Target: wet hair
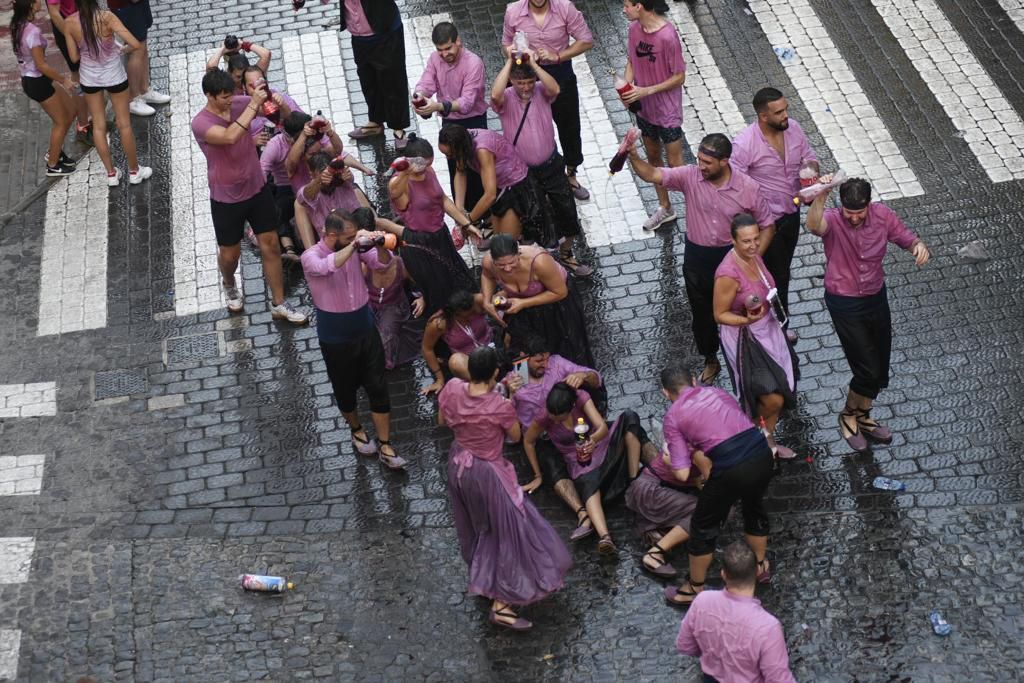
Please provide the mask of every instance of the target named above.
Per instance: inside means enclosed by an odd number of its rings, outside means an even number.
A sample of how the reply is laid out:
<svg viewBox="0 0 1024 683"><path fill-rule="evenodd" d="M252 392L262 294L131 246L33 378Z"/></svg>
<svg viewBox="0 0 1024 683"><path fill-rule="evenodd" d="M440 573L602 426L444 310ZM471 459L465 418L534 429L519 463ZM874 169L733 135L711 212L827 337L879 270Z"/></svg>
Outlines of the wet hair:
<svg viewBox="0 0 1024 683"><path fill-rule="evenodd" d="M455 42L459 36L458 31L454 24L447 21L438 23L433 29L431 38L434 45L444 45L450 42Z"/></svg>
<svg viewBox="0 0 1024 683"><path fill-rule="evenodd" d="M245 78L248 73L253 72L258 73L262 79L266 80L266 74L260 66L253 64L247 66L243 69L242 78L243 83L245 82Z"/></svg>
<svg viewBox="0 0 1024 683"><path fill-rule="evenodd" d="M250 64L247 57L241 53L237 53L230 55L227 59L227 70L229 74L235 71L242 71L244 76L244 71L249 68Z"/></svg>
<svg viewBox="0 0 1024 683"><path fill-rule="evenodd" d="M411 132L407 134L407 142L404 154L407 158L420 157L424 159L432 159L434 156L434 151L432 146L429 141L418 136L416 133Z"/></svg>
<svg viewBox="0 0 1024 683"><path fill-rule="evenodd" d="M544 353L553 353L552 347L547 341L545 337L535 332L529 332L522 337L520 344L520 351L528 356L532 356Z"/></svg>
<svg viewBox="0 0 1024 683"><path fill-rule="evenodd" d="M376 217L374 213L370 208L360 206L352 212L352 217L358 229L370 231L375 230Z"/></svg>
<svg viewBox="0 0 1024 683"><path fill-rule="evenodd" d="M228 73L219 69L211 69L203 76L202 83L202 90L205 95L211 95L215 96L234 93L236 87L233 79Z"/></svg>
<svg viewBox="0 0 1024 683"><path fill-rule="evenodd" d="M576 391L564 382L559 382L554 385L550 391L546 399L546 410L549 415L563 415L570 412L575 404L577 399Z"/></svg>
<svg viewBox="0 0 1024 683"><path fill-rule="evenodd" d="M490 250L491 256L494 261L502 257L519 255L519 245L515 238L507 234L500 234L492 236L490 244Z"/></svg>
<svg viewBox="0 0 1024 683"><path fill-rule="evenodd" d="M325 220L324 227L325 233L336 233L343 232L346 228L346 224L356 225L356 218L350 213L341 209L333 209L327 216Z"/></svg>
<svg viewBox="0 0 1024 683"><path fill-rule="evenodd" d="M20 43L25 24L33 20L32 8L34 4L34 0L14 0L12 14L10 22L11 39L14 52L16 56L27 61L33 59L31 53L23 55L20 54L21 47Z"/></svg>
<svg viewBox="0 0 1024 683"><path fill-rule="evenodd" d="M639 5L646 9L659 15L663 15L667 13L669 9L665 0L630 0L633 5Z"/></svg>
<svg viewBox="0 0 1024 683"><path fill-rule="evenodd" d="M78 10L84 45L94 54L99 53L99 42L96 30L96 14L103 10L98 4L96 0L78 0L76 3Z"/></svg>
<svg viewBox="0 0 1024 683"><path fill-rule="evenodd" d="M331 155L324 151L318 151L307 158L307 163L312 174L316 176L323 172L333 158Z"/></svg>
<svg viewBox="0 0 1024 683"><path fill-rule="evenodd" d="M843 207L849 210L859 211L867 207L871 200L871 185L865 180L861 178L851 178L840 184L840 201Z"/></svg>
<svg viewBox="0 0 1024 683"><path fill-rule="evenodd" d="M285 132L289 137L294 138L298 136L303 130L306 124L312 120L312 116L300 111L291 111L284 121L283 126Z"/></svg>
<svg viewBox="0 0 1024 683"><path fill-rule="evenodd" d="M752 215L745 213L740 213L733 217L730 226L731 237L735 239L739 231L744 228L752 225L757 226L757 222Z"/></svg>
<svg viewBox="0 0 1024 683"><path fill-rule="evenodd" d="M765 87L755 93L752 104L755 111L759 114L765 111L769 103L776 101L784 97L783 93L777 89L772 87Z"/></svg>
<svg viewBox="0 0 1024 683"><path fill-rule="evenodd" d="M757 564L755 553L744 540L737 540L724 548L722 552L722 563L728 585L733 584L743 586L753 584L756 578Z"/></svg>
<svg viewBox="0 0 1024 683"><path fill-rule="evenodd" d="M442 313L446 323L450 324L454 318L455 314L470 310L473 308L475 302L473 293L467 290L456 290L450 296L442 309Z"/></svg>
<svg viewBox="0 0 1024 683"><path fill-rule="evenodd" d="M732 144L728 137L721 133L713 133L704 137L700 143L700 147L714 152L718 160L723 160L731 157L732 148Z"/></svg>
<svg viewBox="0 0 1024 683"><path fill-rule="evenodd" d="M468 369L471 381L481 383L490 381L493 377L499 366L499 360L497 351L494 348L485 346L477 348L469 354L468 361Z"/></svg>
<svg viewBox="0 0 1024 683"><path fill-rule="evenodd" d="M662 387L667 391L671 393L677 393L682 389L692 384L693 376L691 372L680 366L668 366L661 371L660 376L660 382Z"/></svg>
<svg viewBox="0 0 1024 683"><path fill-rule="evenodd" d="M531 67L526 64L513 64L509 76L510 80L522 80L531 79L536 80L537 76Z"/></svg>
<svg viewBox="0 0 1024 683"><path fill-rule="evenodd" d="M444 144L450 148L453 160L457 171L465 171L469 165L469 160L475 156L475 147L474 140L465 127L459 124L453 124L441 129L438 138L439 144Z"/></svg>

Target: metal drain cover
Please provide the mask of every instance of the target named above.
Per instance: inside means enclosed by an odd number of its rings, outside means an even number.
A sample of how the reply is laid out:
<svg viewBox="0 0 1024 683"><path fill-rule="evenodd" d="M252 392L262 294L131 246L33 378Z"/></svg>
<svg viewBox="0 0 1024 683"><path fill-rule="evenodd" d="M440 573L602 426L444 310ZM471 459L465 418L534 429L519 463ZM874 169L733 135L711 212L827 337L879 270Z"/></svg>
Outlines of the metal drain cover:
<svg viewBox="0 0 1024 683"><path fill-rule="evenodd" d="M102 400L120 397L147 393L149 388L148 377L146 371L142 369L122 369L118 370L96 372L94 376L94 400Z"/></svg>
<svg viewBox="0 0 1024 683"><path fill-rule="evenodd" d="M166 339L164 343L164 356L166 365L196 361L221 355L221 336L218 332Z"/></svg>

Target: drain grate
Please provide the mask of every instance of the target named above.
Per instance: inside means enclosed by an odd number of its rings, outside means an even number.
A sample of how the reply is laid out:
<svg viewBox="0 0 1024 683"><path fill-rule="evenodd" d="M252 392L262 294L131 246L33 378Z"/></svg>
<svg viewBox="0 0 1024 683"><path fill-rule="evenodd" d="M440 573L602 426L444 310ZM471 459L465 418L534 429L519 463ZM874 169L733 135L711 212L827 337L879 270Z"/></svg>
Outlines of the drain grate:
<svg viewBox="0 0 1024 683"><path fill-rule="evenodd" d="M217 357L221 354L220 345L220 333L212 333L181 337L167 339L164 343L165 351L165 364L170 365Z"/></svg>
<svg viewBox="0 0 1024 683"><path fill-rule="evenodd" d="M147 393L149 388L148 377L146 371L142 369L128 369L96 372L94 376L94 400L101 400Z"/></svg>

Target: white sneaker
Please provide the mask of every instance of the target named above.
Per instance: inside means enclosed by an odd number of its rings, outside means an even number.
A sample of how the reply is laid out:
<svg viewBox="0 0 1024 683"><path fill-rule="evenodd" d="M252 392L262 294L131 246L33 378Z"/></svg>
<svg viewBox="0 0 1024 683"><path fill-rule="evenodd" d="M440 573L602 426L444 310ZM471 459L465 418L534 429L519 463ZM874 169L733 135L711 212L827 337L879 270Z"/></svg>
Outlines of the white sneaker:
<svg viewBox="0 0 1024 683"><path fill-rule="evenodd" d="M235 314L242 312L244 308L244 296L241 291L237 287L222 285L224 290L224 295L227 302L227 308L230 313Z"/></svg>
<svg viewBox="0 0 1024 683"><path fill-rule="evenodd" d="M308 315L295 309L286 300L282 303L272 307L271 311L273 319L283 319L290 323L297 325L305 325L308 321Z"/></svg>
<svg viewBox="0 0 1024 683"><path fill-rule="evenodd" d="M168 95L155 90L151 88L148 92L144 93L141 97L144 101L150 104L166 104L171 101L171 97Z"/></svg>
<svg viewBox="0 0 1024 683"><path fill-rule="evenodd" d="M156 110L147 104L145 100L140 96L130 101L129 109L131 114L139 116L151 116L155 114Z"/></svg>
<svg viewBox="0 0 1024 683"><path fill-rule="evenodd" d="M676 215L673 209L659 206L655 213L651 215L643 225L643 229L649 231L654 230L665 223L676 219Z"/></svg>
<svg viewBox="0 0 1024 683"><path fill-rule="evenodd" d="M114 187L118 186L121 178L122 177L122 173L120 169L115 168L115 172L113 176L108 175L107 179L107 183L109 187Z"/></svg>
<svg viewBox="0 0 1024 683"><path fill-rule="evenodd" d="M153 172L151 167L144 166L140 165L137 171L133 172L129 171L129 183L133 185L139 184L151 177Z"/></svg>

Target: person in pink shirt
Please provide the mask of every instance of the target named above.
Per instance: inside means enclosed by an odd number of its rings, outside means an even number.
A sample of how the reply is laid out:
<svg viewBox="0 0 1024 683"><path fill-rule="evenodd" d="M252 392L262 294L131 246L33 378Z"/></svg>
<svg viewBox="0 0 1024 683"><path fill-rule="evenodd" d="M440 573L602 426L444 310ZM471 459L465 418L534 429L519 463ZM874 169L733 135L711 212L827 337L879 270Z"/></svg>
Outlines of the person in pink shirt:
<svg viewBox="0 0 1024 683"><path fill-rule="evenodd" d="M500 342L486 316L482 303L482 295L465 290L457 290L450 297L445 306L428 320L422 339L421 352L427 366L434 378L433 382L421 389L420 394L428 396L441 391L445 384L445 367L452 376L464 379L469 379L468 362L469 355L477 348L486 347L496 348Z"/></svg>
<svg viewBox="0 0 1024 683"><path fill-rule="evenodd" d="M798 122L789 118L787 100L779 90L770 87L759 90L753 98L753 106L758 119L733 139L730 166L734 169L747 174L759 184L775 217L775 233L769 248L764 252L763 261L776 282L783 311L788 319L790 268L799 236L800 208L792 201L801 187L800 170L806 163L817 177L818 159ZM792 344L797 341L797 333L788 326L785 333Z"/></svg>
<svg viewBox="0 0 1024 683"><path fill-rule="evenodd" d="M426 67L414 90L413 97L413 108L420 117L428 118L435 114L441 118L442 128L457 123L468 129L487 128L486 74L484 64L481 58L464 46L457 29L451 22L440 22L432 30L432 41L436 49L428 59ZM479 175L470 168L465 175L466 187L460 191L456 186L457 175L454 163L449 159L448 164L450 186L453 197L466 196L461 206L474 205L484 193Z"/></svg>
<svg viewBox="0 0 1024 683"><path fill-rule="evenodd" d="M889 385L892 327L883 267L883 260L890 242L912 253L918 267L924 266L930 258L929 249L888 206L871 200L871 185L861 178L850 178L839 187L840 207L825 210L825 201L830 193L823 193L812 202L805 224L808 231L822 238L825 255L825 302L853 375L850 383L845 406L838 418L840 432L850 447L859 452L868 451L868 441L886 444L893 440L893 432L870 417L871 406L881 390Z"/></svg>
<svg viewBox="0 0 1024 683"><path fill-rule="evenodd" d="M570 0L516 0L507 6L503 22L502 44L508 54L517 33L525 34L529 47L542 67L555 78L559 86L559 93L552 104L552 113L565 159L567 174L576 200L588 200L590 192L580 184L576 176L577 167L582 164L584 158L581 139L580 101L576 76L571 61L590 50L594 44L593 36L583 15Z"/></svg>
<svg viewBox="0 0 1024 683"><path fill-rule="evenodd" d="M526 63L516 65L510 55L495 81L491 91L491 107L499 115L506 138L510 138L529 169L529 174L535 185L545 196L551 209L551 217L559 243L559 260L578 277L587 277L593 269L578 262L573 255L573 242L581 230L576 204L566 173L565 161L557 149L551 107L559 92L558 82L540 66L531 52L531 57Z"/></svg>
<svg viewBox="0 0 1024 683"><path fill-rule="evenodd" d="M682 94L686 68L681 45L676 27L662 16L668 10L663 0L623 0L624 13L631 23L628 34L627 59L624 80L634 86L620 96L622 102L635 113L637 125L641 130L648 160L659 166L664 158L669 167L683 166L684 160L682 146ZM659 185L656 189L660 206L643 225L644 230L653 230L676 218L666 188Z"/></svg>
<svg viewBox="0 0 1024 683"><path fill-rule="evenodd" d="M71 87L68 91L72 98L77 119L76 126L76 139L81 143L89 146L93 146L91 123L87 104L80 88L79 79L80 62L72 58L68 49L65 33L65 19L78 11L75 0L46 0L46 6L51 22L54 41L68 66L71 73Z"/></svg>
<svg viewBox="0 0 1024 683"><path fill-rule="evenodd" d="M661 372L662 395L672 403L663 420L664 436L668 451L668 467L679 482L688 482L694 462L694 454L699 451L711 461L710 472L700 491L690 526L687 547L689 555L689 578L680 587L668 586L663 593L668 605L685 608L702 591L721 527L736 502L741 501L745 538L757 554L757 582L768 582L772 576L766 555L770 522L762 500L773 473L774 459L764 434L751 421L732 397L716 387L700 387L690 372L679 367L668 367Z"/></svg>
<svg viewBox="0 0 1024 683"><path fill-rule="evenodd" d="M402 469L407 462L397 455L390 442L390 396L384 373L385 365L384 348L375 324L361 265L373 271L386 269L390 254L382 247L357 251L357 237L374 237L379 234L358 230L356 220L350 213L335 211L328 216L323 237L315 246L303 252L301 260L316 311L316 326L321 352L339 409L349 426L355 451L363 455L377 454L381 463L390 469ZM361 425L357 409L357 391L361 386L366 392L378 441L371 440Z"/></svg>
<svg viewBox="0 0 1024 683"><path fill-rule="evenodd" d="M686 233L683 272L687 295L692 315L692 328L697 348L706 361L700 380L704 384L711 384L722 369L717 357L720 344L718 326L714 319L713 300L715 272L722 260L732 247L730 228L733 217L740 213L752 214L761 229L758 253L763 254L770 244L774 233L773 215L758 184L748 176L731 168L730 163L732 144L724 134L714 133L703 137L698 150L697 164L673 168L658 168L639 158L635 148L630 151L630 161L634 170L642 179L670 189L683 192L686 203Z"/></svg>
<svg viewBox="0 0 1024 683"><path fill-rule="evenodd" d="M288 115L296 111L303 111L291 96L282 90L269 88L265 73L258 65L250 65L243 70L242 77L242 85L244 94L251 96L256 89L268 89L272 101L278 108L274 121L269 120L262 112L256 117L250 127L250 133L254 137L268 127L279 128Z"/></svg>
<svg viewBox="0 0 1024 683"><path fill-rule="evenodd" d="M363 190L355 184L350 165L362 167L351 155L343 154L344 167L339 172L331 167L332 158L330 154L320 151L308 157L307 162L311 180L297 193L293 207L297 232L304 248L308 248L318 241L323 235L324 226L327 216L336 209L351 213L362 207L372 207ZM392 223L377 216L377 228L382 229Z"/></svg>
<svg viewBox="0 0 1024 683"><path fill-rule="evenodd" d="M451 427L455 438L451 448L448 466L448 487L453 515L462 555L468 567L470 593L488 598L492 601L489 620L494 625L516 631L530 630L532 623L518 615L514 607L532 604L561 589L566 575L572 564L568 551L556 532L538 511L518 483L514 466L502 455L504 440L519 441L521 430L511 403L494 390L499 370L498 354L493 348L483 347L472 352L468 358L469 381L452 379L438 397L438 423Z"/></svg>
<svg viewBox="0 0 1024 683"><path fill-rule="evenodd" d="M308 320L305 314L293 308L285 299L279 241L277 235L278 219L275 204L257 155L256 144L267 144L266 135L262 134L254 141L248 129L268 94L260 89L251 97L234 95L234 80L225 72L215 68L207 72L202 79L202 87L208 104L192 118L191 128L198 145L206 157L212 219L218 246L218 261L229 312L240 313L244 308L243 294L236 285L235 276L241 254L240 243L247 222L257 236L263 263L264 275L272 296L272 318L304 325Z"/></svg>
<svg viewBox="0 0 1024 683"><path fill-rule="evenodd" d="M756 554L744 541L738 540L723 549L721 575L726 585L725 590L702 592L693 602L682 621L676 642L680 654L699 657L705 683L744 683L756 681L764 683L796 683L791 672L783 630L778 620L764 609L755 597L757 566Z"/></svg>
<svg viewBox="0 0 1024 683"><path fill-rule="evenodd" d="M248 94L244 82L244 73L251 66L257 66L263 74L267 74L273 54L271 50L249 40L241 39L233 35L228 35L218 49L208 58L206 66L208 71L218 69L223 61L226 71L230 74L236 85L236 94ZM248 53L255 55L257 59L255 64L250 63Z"/></svg>

